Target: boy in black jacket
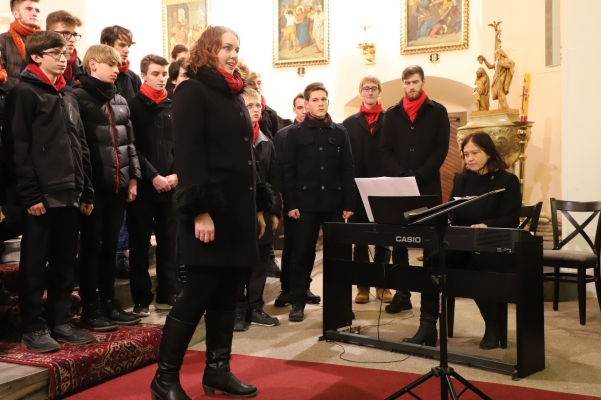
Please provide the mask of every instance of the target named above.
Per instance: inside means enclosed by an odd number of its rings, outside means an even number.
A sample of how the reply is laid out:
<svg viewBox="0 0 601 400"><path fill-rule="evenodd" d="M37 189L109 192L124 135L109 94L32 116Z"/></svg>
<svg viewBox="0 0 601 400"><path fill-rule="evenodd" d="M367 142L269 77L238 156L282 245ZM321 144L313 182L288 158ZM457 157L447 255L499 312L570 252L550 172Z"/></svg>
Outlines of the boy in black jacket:
<svg viewBox="0 0 601 400"><path fill-rule="evenodd" d="M134 314L141 316L149 316L149 306L153 299L152 284L148 271L149 265L148 252L151 235L154 229L157 242L156 253L156 267L158 282L155 308L168 311L177 299L181 290L178 278L175 249L176 241L176 220L173 201L173 192L178 182L173 163L173 128L171 102L166 90L168 60L156 55L147 55L141 61L141 70L144 81L140 91L128 103L131 113L131 119L136 139L136 148L140 163L142 178L138 186L138 195L135 202L129 203L127 208L130 254L130 273L131 291L134 304Z"/></svg>
<svg viewBox="0 0 601 400"><path fill-rule="evenodd" d="M19 302L24 333L21 345L37 352L47 352L59 349L58 341L74 344L88 343L94 339L91 335L78 332L70 323L71 293L75 275L79 213L89 215L93 210L94 194L91 181L91 164L77 102L66 93L70 91L62 75L67 65L65 40L59 33L42 31L34 33L28 40L26 47L27 68L21 73L20 82L7 98L5 113L6 121L3 140L9 163L13 166L17 184L16 193L17 200L27 213L21 245L19 276ZM41 301L45 289L48 293L46 315ZM50 337L50 326L54 338Z"/></svg>

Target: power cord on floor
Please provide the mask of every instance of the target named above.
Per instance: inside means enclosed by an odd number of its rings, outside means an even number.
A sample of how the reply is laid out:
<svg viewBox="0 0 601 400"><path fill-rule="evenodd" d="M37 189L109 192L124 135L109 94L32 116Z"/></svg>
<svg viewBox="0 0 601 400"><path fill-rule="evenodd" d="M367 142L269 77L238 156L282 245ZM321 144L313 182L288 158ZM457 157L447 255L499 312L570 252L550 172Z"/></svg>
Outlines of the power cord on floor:
<svg viewBox="0 0 601 400"><path fill-rule="evenodd" d="M328 343L332 343L342 348L342 352L339 356L340 359L349 362L353 363L366 364L389 364L403 362L410 358L412 356L411 354L400 360L386 361L361 361L351 360L343 357L343 356L346 352L346 350L344 346L334 340L328 339L325 341Z"/></svg>

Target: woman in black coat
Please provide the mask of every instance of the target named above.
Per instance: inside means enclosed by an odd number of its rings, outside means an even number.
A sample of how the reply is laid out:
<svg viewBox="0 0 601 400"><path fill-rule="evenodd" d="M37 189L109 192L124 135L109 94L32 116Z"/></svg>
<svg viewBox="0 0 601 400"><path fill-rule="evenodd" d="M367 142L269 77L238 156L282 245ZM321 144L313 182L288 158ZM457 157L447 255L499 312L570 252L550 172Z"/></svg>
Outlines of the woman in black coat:
<svg viewBox="0 0 601 400"><path fill-rule="evenodd" d="M476 132L466 136L461 145L465 167L464 171L455 176L453 189L450 197L478 196L497 189L505 188L505 191L476 202L468 207L458 208L450 216L450 225L478 228L494 227L499 228L518 228L521 203L521 198L519 181L516 175L506 171L507 166L488 134L484 132ZM422 293L420 324L418 332L411 338L404 339L404 341L431 346L435 346L437 338L436 322L439 316L438 293ZM485 322L485 333L479 347L483 349L493 349L499 347L500 337L498 320L500 303L479 300L475 300ZM483 256L471 252L445 251L446 264L454 268L468 268L472 265L482 268L483 264L480 260ZM424 263L433 267L438 265L438 253L434 252ZM494 268L487 257L487 268ZM502 263L502 259L496 259Z"/></svg>
<svg viewBox="0 0 601 400"><path fill-rule="evenodd" d="M253 153L253 131L248 110L240 95L245 86L236 68L238 60L239 38L233 30L220 26L208 27L191 50L187 75L191 78L179 85L173 99L173 114L175 138L175 171L178 175L179 185L174 198L178 215L179 263L185 265L187 280L183 295L175 304L167 317L160 349L157 372L150 386L155 399L189 399L179 384L179 372L186 349L201 317L205 313L206 333L206 365L202 383L206 394L213 396L215 389L236 397L250 397L256 395L257 387L243 384L231 373L229 364L234 324L238 285L245 269L258 264L258 240L266 226L261 211L271 207L271 198L256 186L257 173Z"/></svg>

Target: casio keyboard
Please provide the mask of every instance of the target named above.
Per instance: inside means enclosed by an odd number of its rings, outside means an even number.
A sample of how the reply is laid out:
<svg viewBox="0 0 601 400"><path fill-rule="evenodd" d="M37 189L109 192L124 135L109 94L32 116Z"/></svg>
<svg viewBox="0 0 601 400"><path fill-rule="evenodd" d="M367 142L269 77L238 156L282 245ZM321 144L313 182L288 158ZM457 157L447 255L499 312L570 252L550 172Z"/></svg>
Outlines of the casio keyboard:
<svg viewBox="0 0 601 400"><path fill-rule="evenodd" d="M460 297L516 304L516 331L517 363L453 352L448 353L448 360L478 366L512 374L514 378L524 378L545 368L544 338L544 315L542 267L542 238L521 229L448 227L444 238L445 250L463 251L473 253L469 263L456 268L452 265L447 265L447 289L449 297ZM439 240L436 228L432 226L413 226L380 224L326 223L324 229L323 338L362 344L392 350L437 357L440 349L403 342L386 341L346 332L338 332L339 328L352 325L352 285L360 284L365 286L397 289L411 291L437 293L439 289L435 278L438 274L438 267L400 266L352 261L351 244L410 247L438 250Z"/></svg>

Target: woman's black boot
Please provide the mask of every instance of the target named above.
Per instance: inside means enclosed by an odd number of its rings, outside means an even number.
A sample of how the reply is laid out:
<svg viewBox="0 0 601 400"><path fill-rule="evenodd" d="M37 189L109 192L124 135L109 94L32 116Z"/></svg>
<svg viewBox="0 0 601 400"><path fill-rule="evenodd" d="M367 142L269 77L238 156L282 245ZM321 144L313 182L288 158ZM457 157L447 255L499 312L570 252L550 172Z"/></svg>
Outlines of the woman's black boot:
<svg viewBox="0 0 601 400"><path fill-rule="evenodd" d="M230 369L231 348L233 336L233 329L235 318L235 311L207 311L205 316L206 326L206 353L207 359L202 384L206 395L210 396L214 395L215 390L221 391L229 396L237 398L245 398L257 396L257 388L251 385L247 385L239 381L232 373Z"/></svg>
<svg viewBox="0 0 601 400"><path fill-rule="evenodd" d="M410 338L404 338L402 342L406 342L434 347L436 346L438 334L436 325L438 317L425 313L421 313L420 320L420 325L418 330L414 336Z"/></svg>
<svg viewBox="0 0 601 400"><path fill-rule="evenodd" d="M479 346L482 349L494 349L500 347L500 336L498 319L499 317L499 303L495 302L475 300L478 306L485 323L485 332Z"/></svg>
<svg viewBox="0 0 601 400"><path fill-rule="evenodd" d="M158 368L150 387L152 400L191 400L182 389L179 378L179 374L184 356L197 325L180 321L167 315L166 321L163 331L163 336L161 342L158 363Z"/></svg>

